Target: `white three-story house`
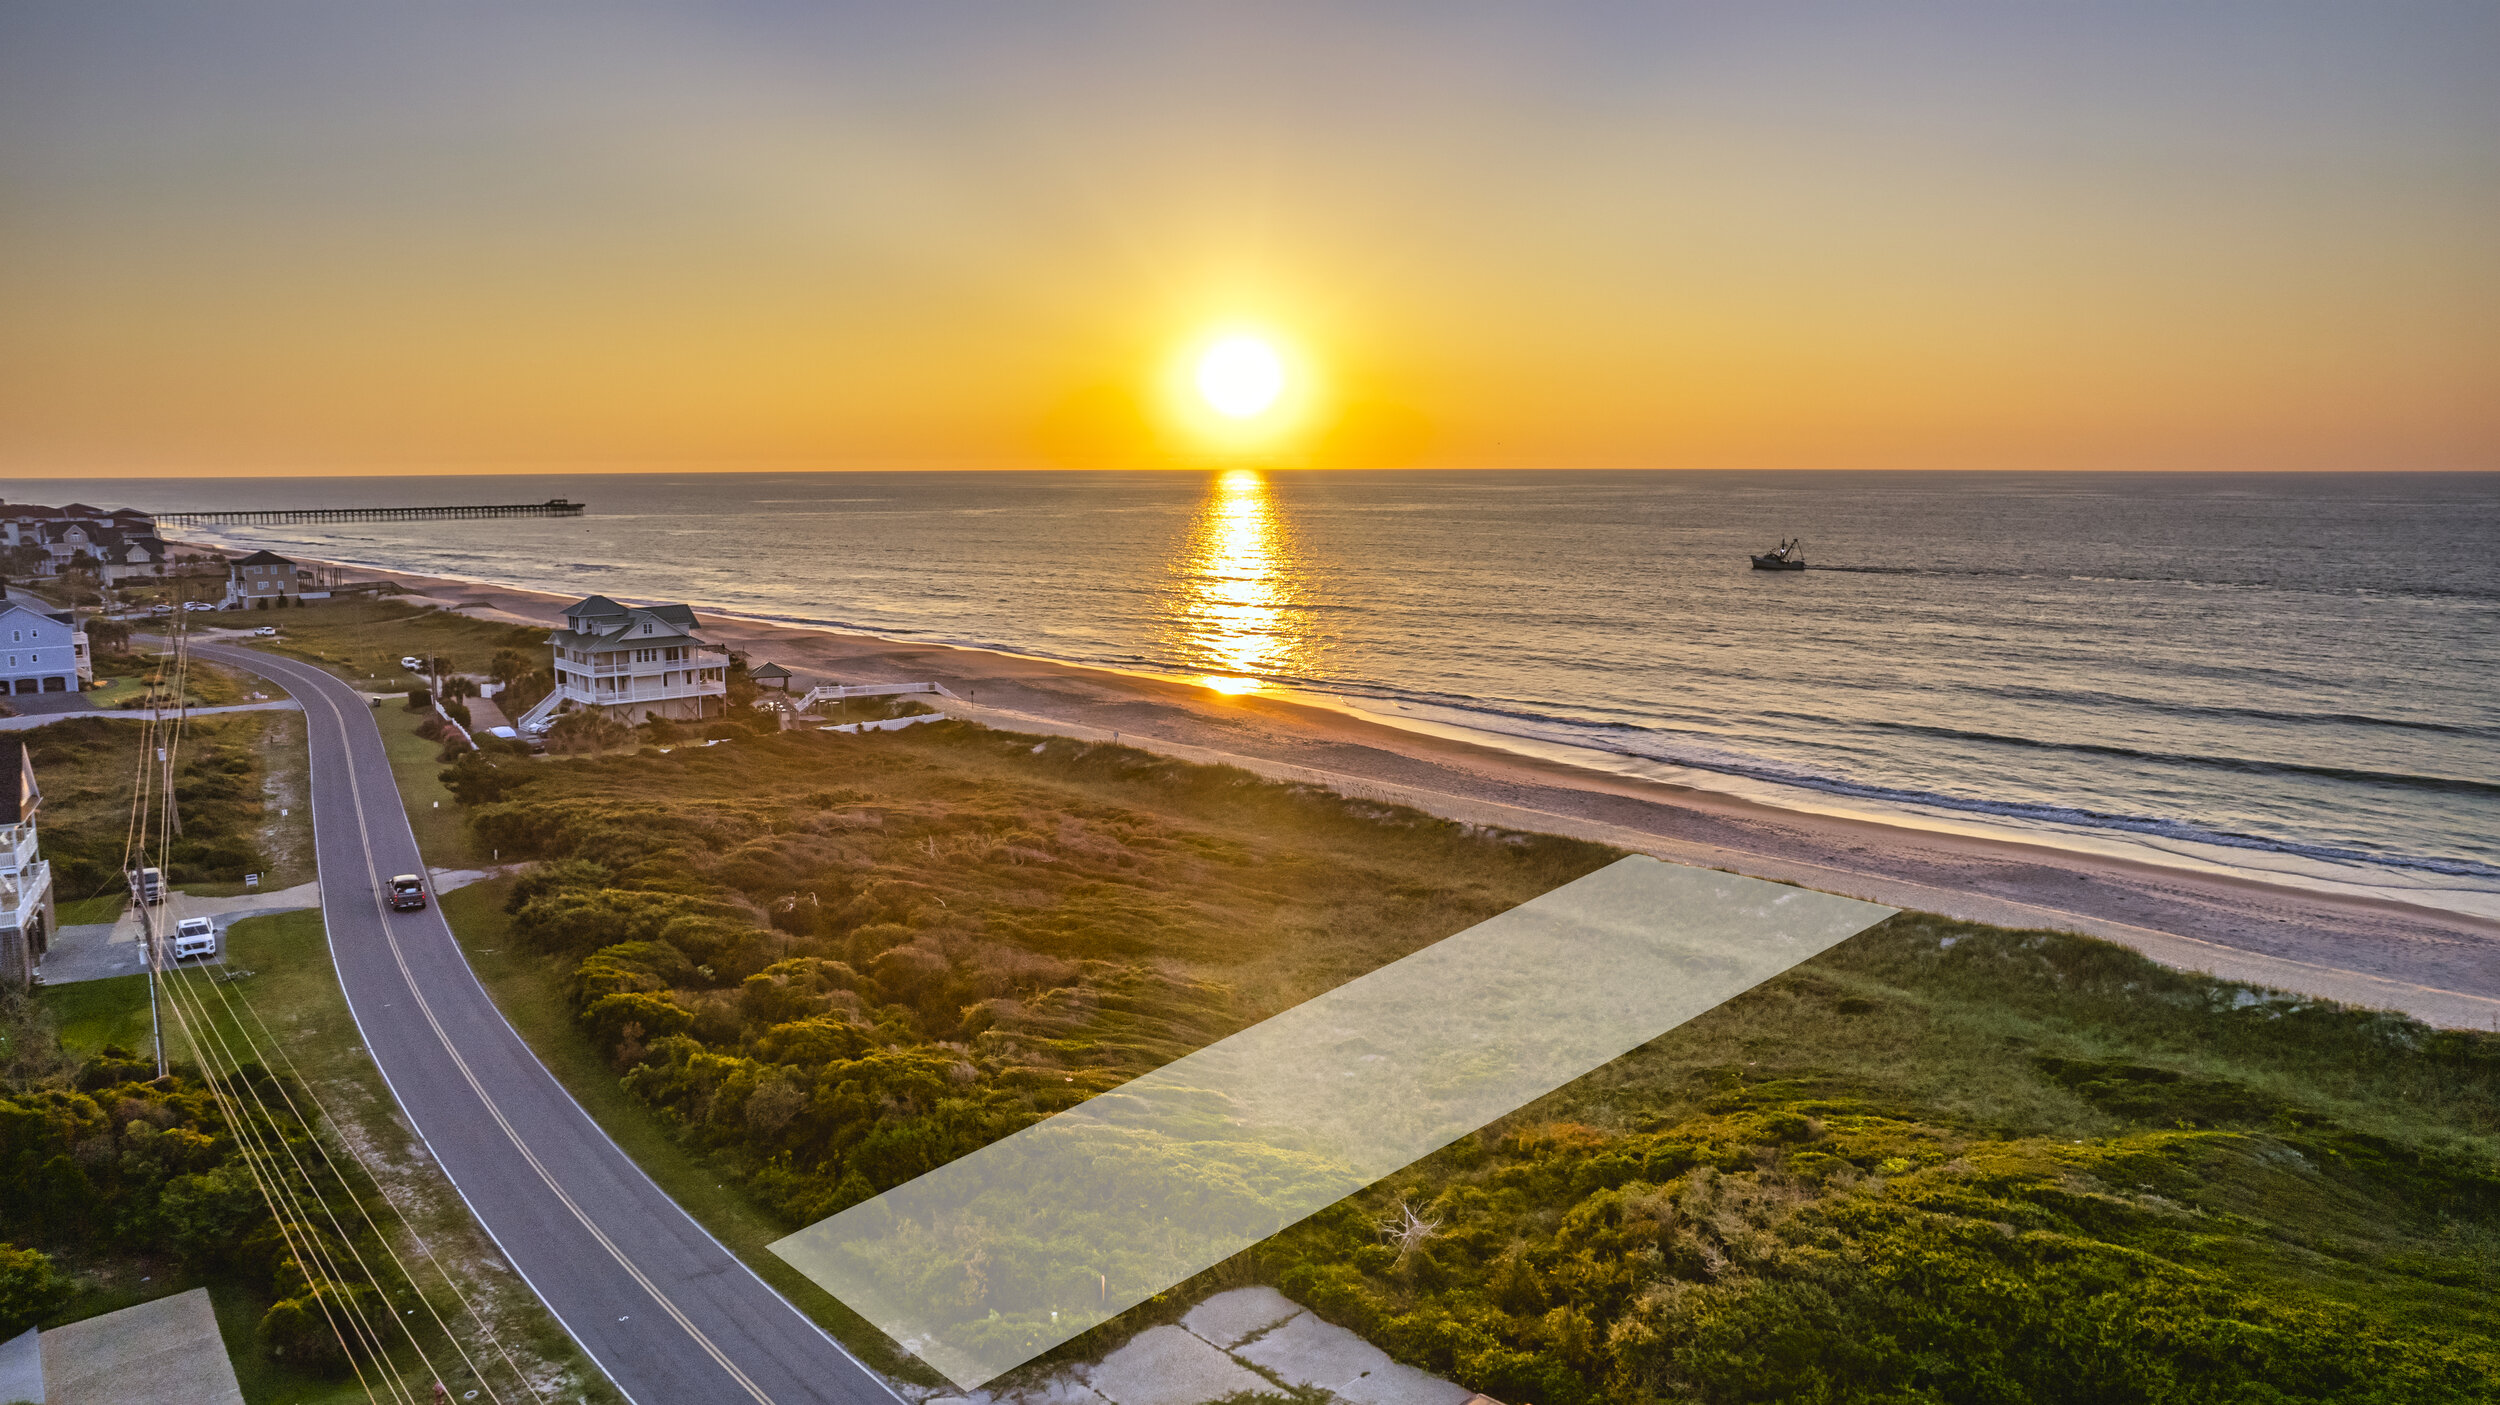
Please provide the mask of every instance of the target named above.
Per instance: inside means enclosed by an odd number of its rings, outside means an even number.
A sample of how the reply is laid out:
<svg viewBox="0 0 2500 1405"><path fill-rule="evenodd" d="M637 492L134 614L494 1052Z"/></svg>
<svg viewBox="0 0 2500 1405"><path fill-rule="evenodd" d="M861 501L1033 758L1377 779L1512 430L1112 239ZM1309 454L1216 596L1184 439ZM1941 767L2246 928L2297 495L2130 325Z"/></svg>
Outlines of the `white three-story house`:
<svg viewBox="0 0 2500 1405"><path fill-rule="evenodd" d="M564 610L565 628L552 635L554 692L521 721L522 727L541 729L560 711L594 707L630 724L656 718L691 720L725 715L729 651L696 637L693 611L683 604L629 607L595 594Z"/></svg>

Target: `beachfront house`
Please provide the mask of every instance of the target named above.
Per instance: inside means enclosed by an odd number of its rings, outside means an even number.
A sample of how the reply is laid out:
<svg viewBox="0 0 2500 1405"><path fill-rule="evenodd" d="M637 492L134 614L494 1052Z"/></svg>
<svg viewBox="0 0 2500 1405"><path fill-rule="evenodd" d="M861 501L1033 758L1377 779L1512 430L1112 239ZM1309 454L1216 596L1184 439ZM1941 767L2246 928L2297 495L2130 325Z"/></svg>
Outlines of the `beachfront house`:
<svg viewBox="0 0 2500 1405"><path fill-rule="evenodd" d="M630 724L657 718L689 720L726 715L728 651L696 637L693 611L683 604L629 607L595 594L564 610L565 628L552 635L554 691L518 723L525 730L542 730L560 712L583 708L598 709Z"/></svg>
<svg viewBox="0 0 2500 1405"><path fill-rule="evenodd" d="M303 590L301 572L296 563L273 552L263 549L229 563L229 575L225 604L230 608L265 609L288 597L301 597Z"/></svg>
<svg viewBox="0 0 2500 1405"><path fill-rule="evenodd" d="M0 694L77 693L93 679L87 635L75 623L71 612L45 612L15 600L0 606Z"/></svg>
<svg viewBox="0 0 2500 1405"><path fill-rule="evenodd" d="M24 989L32 985L37 967L57 922L49 862L39 856L35 818L42 799L28 752L21 742L20 764L14 784L0 784L0 982Z"/></svg>

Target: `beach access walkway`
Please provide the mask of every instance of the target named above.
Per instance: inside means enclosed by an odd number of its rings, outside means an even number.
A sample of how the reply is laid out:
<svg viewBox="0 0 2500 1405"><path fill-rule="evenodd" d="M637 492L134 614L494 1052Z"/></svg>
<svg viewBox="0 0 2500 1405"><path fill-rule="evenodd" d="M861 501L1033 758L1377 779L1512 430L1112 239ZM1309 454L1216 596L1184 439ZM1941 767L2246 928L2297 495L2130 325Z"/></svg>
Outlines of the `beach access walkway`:
<svg viewBox="0 0 2500 1405"><path fill-rule="evenodd" d="M322 903L339 979L361 1035L404 1113L498 1248L592 1360L638 1405L893 1405L899 1397L665 1195L547 1072L480 985L437 907L394 913L382 897L389 876L423 867L368 699L323 670L282 657L228 646L194 644L196 656L268 677L305 706Z"/></svg>

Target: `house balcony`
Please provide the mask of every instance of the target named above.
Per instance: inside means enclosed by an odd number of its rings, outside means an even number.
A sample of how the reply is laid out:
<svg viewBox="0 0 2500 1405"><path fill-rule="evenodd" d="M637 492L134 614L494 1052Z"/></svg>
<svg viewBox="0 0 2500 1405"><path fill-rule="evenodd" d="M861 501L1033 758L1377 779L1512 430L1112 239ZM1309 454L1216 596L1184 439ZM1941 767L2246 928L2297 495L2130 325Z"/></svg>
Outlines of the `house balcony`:
<svg viewBox="0 0 2500 1405"><path fill-rule="evenodd" d="M556 666L572 672L594 677L643 676L661 672L712 669L726 670L730 661L726 651L696 650L690 658L674 661L652 662L582 663L559 659Z"/></svg>
<svg viewBox="0 0 2500 1405"><path fill-rule="evenodd" d="M0 826L0 882L5 882L8 875L22 871L38 862L38 851L36 827L32 822Z"/></svg>
<svg viewBox="0 0 2500 1405"><path fill-rule="evenodd" d="M25 931L42 914L53 887L49 861L35 860L0 878L0 930Z"/></svg>
<svg viewBox="0 0 2500 1405"><path fill-rule="evenodd" d="M558 689L566 698L585 705L606 706L726 696L726 683L719 680L699 680L664 683L657 674L644 679L634 679L613 688L586 687L576 682L565 683Z"/></svg>

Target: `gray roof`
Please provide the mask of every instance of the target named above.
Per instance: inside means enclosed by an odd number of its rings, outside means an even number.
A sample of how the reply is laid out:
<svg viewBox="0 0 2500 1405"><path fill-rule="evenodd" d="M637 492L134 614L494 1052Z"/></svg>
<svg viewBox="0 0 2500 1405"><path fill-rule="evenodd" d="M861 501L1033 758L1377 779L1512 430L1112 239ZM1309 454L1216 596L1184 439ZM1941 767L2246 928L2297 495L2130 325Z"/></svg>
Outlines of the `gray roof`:
<svg viewBox="0 0 2500 1405"><path fill-rule="evenodd" d="M704 644L690 633L697 625L692 609L680 603L633 607L624 606L603 596L592 595L567 608L563 613L568 622L589 626L578 631L558 631L553 640L558 645L597 643L616 639L620 633L647 622L668 627L673 633L665 635L649 635L633 641L633 647L648 647L681 643Z"/></svg>

